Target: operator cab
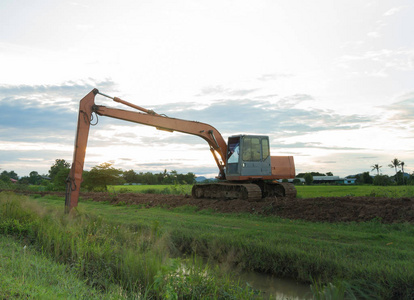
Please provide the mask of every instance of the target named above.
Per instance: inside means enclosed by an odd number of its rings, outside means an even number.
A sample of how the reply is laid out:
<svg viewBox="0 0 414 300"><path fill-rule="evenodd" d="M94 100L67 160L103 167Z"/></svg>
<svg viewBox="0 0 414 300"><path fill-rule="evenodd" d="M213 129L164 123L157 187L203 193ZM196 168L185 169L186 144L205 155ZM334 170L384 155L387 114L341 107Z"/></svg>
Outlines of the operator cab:
<svg viewBox="0 0 414 300"><path fill-rule="evenodd" d="M239 135L235 136L231 136L228 140L227 158L226 178L230 180L239 180L244 179L241 177L262 176L267 176L272 174L271 167L271 160L269 146L269 140L268 136L244 135Z"/></svg>

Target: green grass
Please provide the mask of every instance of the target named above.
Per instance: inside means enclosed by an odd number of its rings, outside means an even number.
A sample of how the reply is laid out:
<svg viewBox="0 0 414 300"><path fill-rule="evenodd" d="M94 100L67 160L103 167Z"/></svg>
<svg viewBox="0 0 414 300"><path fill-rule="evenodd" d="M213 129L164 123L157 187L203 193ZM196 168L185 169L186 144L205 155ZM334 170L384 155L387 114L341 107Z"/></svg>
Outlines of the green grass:
<svg viewBox="0 0 414 300"><path fill-rule="evenodd" d="M114 193L127 193L132 192L139 193L162 194L180 194L182 195L187 194L191 195L192 185L112 185L108 187L108 191Z"/></svg>
<svg viewBox="0 0 414 300"><path fill-rule="evenodd" d="M331 185L322 185L302 186L296 186L298 193L298 198L332 197L355 196L389 197L414 197L414 186L384 186L362 185L337 186Z"/></svg>
<svg viewBox="0 0 414 300"><path fill-rule="evenodd" d="M16 236L24 239L34 247L52 258L59 263L63 263L71 268L87 285L99 291L108 292L108 287L118 286L122 297L145 299L159 298L174 299L183 298L188 299L218 298L251 299L255 293L251 288L236 284L227 276L222 275L215 270L201 264L195 256L190 259L171 258L171 254L179 252L171 242L169 233L160 229L156 221L149 226L139 226L132 224L125 226L116 222L108 222L97 215L79 212L75 215L64 215L54 202L64 203L52 198L43 199L37 198L38 202L45 200L49 205L38 205L35 200L9 193L0 193L0 234L7 234ZM180 265L186 265L185 270Z"/></svg>
<svg viewBox="0 0 414 300"><path fill-rule="evenodd" d="M168 251L174 255L184 253L189 255L196 254L212 261L220 263L224 266L236 266L243 269L269 273L282 277L295 278L304 282L313 282L315 286L332 282L339 286L346 286L360 297L367 295L372 298L403 299L411 299L414 295L414 224L383 224L376 220L364 223L316 223L245 214L237 215L213 213L209 211L197 211L194 207L186 206L170 210L160 208L144 209L137 206L112 206L107 203L87 202L80 202L79 207L80 211L93 213L109 223L151 232L153 235L168 236ZM51 198L36 198L43 205L63 210L63 199Z"/></svg>
<svg viewBox="0 0 414 300"><path fill-rule="evenodd" d="M353 196L393 197L414 197L414 186L388 186L358 185L315 185L309 186L301 185L297 185L296 188L298 192L298 198L332 197ZM192 185L117 185L113 186L108 186L108 191L111 192L121 193L128 192L147 193L160 194L187 194L191 195L191 191Z"/></svg>
<svg viewBox="0 0 414 300"><path fill-rule="evenodd" d="M0 230L33 240L56 259L72 266L87 279L88 284L99 289L108 284L119 284L123 289L165 298L169 295L177 295L177 290L192 293L202 290L215 295L223 295L229 291L245 298L252 297L252 291L232 286L227 279L223 280L215 275L211 281L203 279L204 268L193 263L194 276L187 277L176 267L183 262L178 258L184 254L191 258L195 255L229 268L235 266L241 269L254 270L297 279L304 282L312 282L314 293L318 295L339 294L354 295L359 298L414 299L414 224L383 224L376 220L364 223L316 223L247 214L220 214L209 211L198 211L195 207L185 206L170 210L159 208L146 209L139 206L114 206L104 202L80 201L76 218L71 219L63 215L64 199L52 196L10 201L10 194L1 194L1 216L7 216L7 221L0 221ZM213 286L219 286L219 290L214 290Z"/></svg>
<svg viewBox="0 0 414 300"><path fill-rule="evenodd" d="M112 285L107 292L99 291L85 284L83 280L79 279L76 273L71 270L65 265L54 261L44 255L38 253L34 247L28 243L17 240L13 237L0 234L0 298L3 299L117 299L121 298L119 291L116 286Z"/></svg>

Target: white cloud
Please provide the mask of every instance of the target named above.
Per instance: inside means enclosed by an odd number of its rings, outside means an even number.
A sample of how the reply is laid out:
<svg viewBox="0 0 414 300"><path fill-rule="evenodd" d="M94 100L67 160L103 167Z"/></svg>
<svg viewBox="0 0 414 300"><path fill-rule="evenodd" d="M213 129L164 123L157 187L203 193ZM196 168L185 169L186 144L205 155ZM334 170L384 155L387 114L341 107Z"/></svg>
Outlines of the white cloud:
<svg viewBox="0 0 414 300"><path fill-rule="evenodd" d="M400 6L398 7L394 7L390 9L384 13L384 16L388 16L386 17L394 15L400 11L404 8L404 6Z"/></svg>
<svg viewBox="0 0 414 300"><path fill-rule="evenodd" d="M243 132L270 134L274 152L298 155L298 169L335 164L336 169L357 167L370 151L382 160L386 155L411 156L412 119L410 98L395 99L395 95L411 95L414 75L413 23L411 2L404 0L397 7L393 1L376 2L338 1L334 4L330 1L306 2L295 0L286 2L268 1L207 2L191 1L168 2L164 1L122 1L122 5L114 1L87 0L80 2L35 2L19 5L14 1L5 1L0 12L0 62L3 71L0 75L0 140L6 142L0 160L1 168L13 166L14 161L24 173L24 160L43 167L61 155L70 160L77 117L77 102L95 86L106 93L169 115L211 123L227 135ZM201 152L202 143L188 140L181 135L166 135L123 124L119 121L100 119L100 123L92 131L90 148L98 154L88 161L88 166L108 159L127 167L129 162L135 162L135 166L156 167L159 162L175 168L183 167L181 154L170 155L165 151L145 161L135 159L145 151L138 143L142 141L156 152L158 148L187 149L189 158ZM392 141L369 143L369 138L382 134ZM109 100L99 97L98 104L120 107ZM389 145L405 144L401 154ZM191 168L193 161L185 163L185 168ZM128 145L125 152L117 144ZM11 150L14 142L19 155ZM206 161L211 159L207 150Z"/></svg>
<svg viewBox="0 0 414 300"><path fill-rule="evenodd" d="M381 34L379 32L373 31L368 33L367 32L367 36L373 38L377 38L381 37Z"/></svg>

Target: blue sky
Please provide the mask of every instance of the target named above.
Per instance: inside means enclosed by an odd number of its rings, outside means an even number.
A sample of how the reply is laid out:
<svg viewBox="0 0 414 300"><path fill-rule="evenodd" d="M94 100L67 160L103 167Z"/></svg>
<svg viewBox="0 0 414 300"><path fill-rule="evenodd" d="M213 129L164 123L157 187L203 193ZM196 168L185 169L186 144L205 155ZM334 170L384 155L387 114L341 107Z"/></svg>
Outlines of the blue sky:
<svg viewBox="0 0 414 300"><path fill-rule="evenodd" d="M15 171L21 177L35 171L45 175L56 158L72 161L79 100L95 87L102 92L170 116L208 123L217 128L225 138L236 133L270 135L272 155L294 155L297 172L318 171L343 176L371 170L370 165L380 164L382 173L392 175L395 171L387 166L395 156L405 162L405 170L411 173L414 169L414 5L411 1L327 1L188 1L101 1L3 0L0 5L0 99L0 170ZM165 169L214 176L218 170L205 142L194 136L157 131L152 128L101 117L98 124L91 129L86 159L86 170L103 162L112 162L116 168L158 172ZM106 98L98 96L96 102L103 105L122 107Z"/></svg>

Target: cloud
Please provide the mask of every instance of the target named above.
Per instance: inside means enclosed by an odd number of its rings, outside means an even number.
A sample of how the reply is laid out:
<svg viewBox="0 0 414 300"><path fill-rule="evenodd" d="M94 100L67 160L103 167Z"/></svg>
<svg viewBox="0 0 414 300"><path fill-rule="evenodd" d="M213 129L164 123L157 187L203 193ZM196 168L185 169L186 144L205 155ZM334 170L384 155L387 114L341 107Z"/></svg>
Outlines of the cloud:
<svg viewBox="0 0 414 300"><path fill-rule="evenodd" d="M373 51L368 51L362 54L346 55L339 58L336 64L341 68L350 70L361 69L359 72L353 72L353 74L371 76L375 77L379 75L382 77L388 76L390 71L394 70L401 71L410 71L414 70L414 49L405 49L401 48L396 50L384 49Z"/></svg>
<svg viewBox="0 0 414 300"><path fill-rule="evenodd" d="M4 105L9 105L13 107L31 108L35 107L42 108L61 108L63 107L77 110L77 106L81 98L94 88L103 88L112 91L116 90L114 82L108 79L104 81L97 81L90 79L88 80L81 80L77 82L73 81L68 81L59 85L0 85L0 107Z"/></svg>
<svg viewBox="0 0 414 300"><path fill-rule="evenodd" d="M371 31L373 32L369 32L368 31L367 36L373 38L377 38L381 37L381 34L380 33L376 31Z"/></svg>
<svg viewBox="0 0 414 300"><path fill-rule="evenodd" d="M311 95L303 94L295 94L293 95L287 96L281 99L278 104L280 106L278 107L288 108L292 107L292 108L301 103L307 101L314 101L314 99Z"/></svg>
<svg viewBox="0 0 414 300"><path fill-rule="evenodd" d="M216 85L218 86L209 86L202 89L200 93L195 96L219 95L226 96L245 96L254 92L258 90L256 89L235 89L225 88L220 85Z"/></svg>
<svg viewBox="0 0 414 300"><path fill-rule="evenodd" d="M156 110L181 119L194 120L210 124L215 127L221 132L227 134L247 133L258 134L264 134L277 133L281 136L288 136L301 135L312 132L331 130L346 130L359 128L362 124L371 122L372 120L365 116L355 115L340 115L329 110L313 109L300 109L295 106L302 102L314 100L310 95L300 94L296 94L282 99L276 104L263 100L248 99L230 100L223 100L217 101L202 109L194 109L187 103L176 103L157 107Z"/></svg>
<svg viewBox="0 0 414 300"><path fill-rule="evenodd" d="M278 153L297 154L301 157L307 156L303 150L345 152L363 150L357 147L343 145L338 147L330 146L319 140L312 142L300 142L302 136L331 131L350 131L372 126L377 123L377 116L366 116L355 114L345 115L326 109L312 108L312 102L316 101L312 95L299 93L279 98L272 94L255 97L253 93L238 97L218 95L214 101L204 101L202 106L198 103L178 102L150 107L161 114L165 114L171 117L211 124L220 131L226 140L229 135L246 134L261 134L271 136L272 146L279 148ZM78 101L95 86L115 90L114 82L108 81L99 83L66 83L61 86L0 86L0 134L2 142L0 164L3 169L15 169L19 172L27 163L41 173L45 172L56 158L71 158L76 126ZM147 161L141 162L129 152L118 153L120 158L116 158L117 167L125 169L135 169L147 171L157 171L161 168L174 169L180 172L195 171L194 164L196 154L209 155L208 146L204 140L190 135L159 132L150 127L100 116L98 125L91 130L88 146L91 152L85 168L101 163L110 147L121 147L130 146L130 150L145 151L149 149L171 149L176 154L181 153L187 149L193 156L180 158L177 162L173 159L162 161L167 151ZM413 103L414 93L399 97L395 103L386 107L389 112L400 114L407 120L414 116ZM197 165L197 174L216 174L216 167L212 159L204 166ZM65 101L59 100L67 95L73 95ZM334 158L326 161L341 161ZM35 168L36 164L44 169ZM302 106L304 102L311 105ZM230 90L221 86L224 91Z"/></svg>
<svg viewBox="0 0 414 300"><path fill-rule="evenodd" d="M395 7L390 9L384 13L384 16L388 17L389 16L395 15L397 13L402 9L405 7L403 6L398 6L400 7Z"/></svg>
<svg viewBox="0 0 414 300"><path fill-rule="evenodd" d="M399 97L395 103L388 105L382 107L388 112L387 125L392 127L396 127L403 130L410 134L405 138L412 138L414 131L414 92L406 94Z"/></svg>
<svg viewBox="0 0 414 300"><path fill-rule="evenodd" d="M69 81L61 85L0 85L0 124L2 140L10 140L23 139L27 141L43 141L54 140L62 138L67 130L74 130L77 120L77 112L80 99L96 86L108 89L114 89L114 83L110 80L105 81L94 81L88 82L84 81L74 82Z"/></svg>
<svg viewBox="0 0 414 300"><path fill-rule="evenodd" d="M414 92L406 94L405 94L399 97L397 102L387 106L384 106L385 108L395 112L399 115L399 118L403 118L407 120L414 120Z"/></svg>
<svg viewBox="0 0 414 300"><path fill-rule="evenodd" d="M358 150L363 150L363 148L353 147L346 147L328 146L324 146L324 144L320 142L296 142L294 143L289 143L291 144L283 143L279 143L278 142L277 147L281 148L294 149L302 148L303 149L322 149L340 151L344 151L353 150L351 151Z"/></svg>
<svg viewBox="0 0 414 300"><path fill-rule="evenodd" d="M257 78L257 80L262 81L274 81L283 78L288 78L294 76L293 74L285 74L281 73L279 74L264 74Z"/></svg>

